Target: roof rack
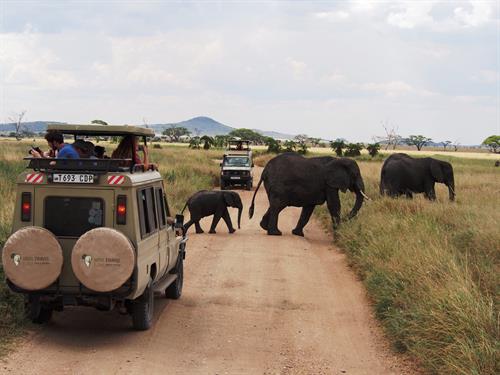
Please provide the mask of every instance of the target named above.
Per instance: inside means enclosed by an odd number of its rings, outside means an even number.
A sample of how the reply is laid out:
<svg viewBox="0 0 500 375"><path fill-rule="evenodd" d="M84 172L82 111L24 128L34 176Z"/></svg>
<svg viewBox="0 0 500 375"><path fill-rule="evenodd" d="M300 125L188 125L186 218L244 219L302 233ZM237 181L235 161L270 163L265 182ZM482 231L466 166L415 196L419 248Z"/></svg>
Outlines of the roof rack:
<svg viewBox="0 0 500 375"><path fill-rule="evenodd" d="M52 172L61 171L67 171L90 172L98 174L105 174L109 172L127 172L136 170L132 167L131 169L132 159L63 159L41 158L32 158L28 157L23 160L29 160L28 169L32 169L36 171L48 171Z"/></svg>
<svg viewBox="0 0 500 375"><path fill-rule="evenodd" d="M92 124L88 125L84 124L48 124L47 129L49 131L57 131L66 134L78 135L95 136L99 135L104 136L116 136L133 135L147 137L156 135L155 134L153 129L139 126L123 125L104 125Z"/></svg>

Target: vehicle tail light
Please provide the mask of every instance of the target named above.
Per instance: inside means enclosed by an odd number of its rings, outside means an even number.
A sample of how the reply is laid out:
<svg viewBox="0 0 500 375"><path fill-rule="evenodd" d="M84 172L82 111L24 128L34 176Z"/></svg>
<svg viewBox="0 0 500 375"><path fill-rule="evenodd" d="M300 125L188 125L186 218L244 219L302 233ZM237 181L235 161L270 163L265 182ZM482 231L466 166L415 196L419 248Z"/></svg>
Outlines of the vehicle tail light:
<svg viewBox="0 0 500 375"><path fill-rule="evenodd" d="M122 225L126 224L127 202L126 203L127 200L125 195L120 195L117 197L116 214L116 218L117 224L121 224Z"/></svg>
<svg viewBox="0 0 500 375"><path fill-rule="evenodd" d="M31 194L30 192L23 192L21 198L21 221L26 222L32 221L31 220L31 213L32 209Z"/></svg>

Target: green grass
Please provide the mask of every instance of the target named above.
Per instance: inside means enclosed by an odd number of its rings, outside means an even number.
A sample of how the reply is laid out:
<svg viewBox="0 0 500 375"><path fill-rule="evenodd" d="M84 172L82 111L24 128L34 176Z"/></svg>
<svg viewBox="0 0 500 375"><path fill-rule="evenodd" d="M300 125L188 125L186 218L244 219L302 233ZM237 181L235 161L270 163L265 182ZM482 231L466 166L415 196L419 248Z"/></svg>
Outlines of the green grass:
<svg viewBox="0 0 500 375"><path fill-rule="evenodd" d="M447 189L437 184L438 201L430 202L418 195L414 200L383 198L377 194L381 161L358 161L366 186L366 192L373 200L364 205L355 220L344 222L335 235L335 242L347 253L349 261L362 278L372 300L377 317L382 321L397 350L410 352L431 374L499 374L499 301L500 215L499 204L500 168L494 168L492 161L439 157L451 161L455 170L457 201L451 204L447 199ZM327 226L331 227L330 218L324 206L315 210ZM353 197L346 195L342 198L344 216L353 203Z"/></svg>
<svg viewBox="0 0 500 375"><path fill-rule="evenodd" d="M219 183L220 167L213 159L222 158L223 151L219 150L215 151L193 150L183 147L163 145L161 149L150 149L151 160L159 164L159 169L164 179L168 200L172 215L179 212L183 207L188 197L196 191L204 189L211 189ZM15 183L17 176L25 167L27 162L22 160L31 143L2 140L0 144L0 208L0 248L3 246L11 231L11 224L15 200ZM14 338L22 333L26 325L24 317L24 304L22 296L10 292L4 281L4 273L0 262L0 357L7 352ZM109 154L114 145L105 144Z"/></svg>

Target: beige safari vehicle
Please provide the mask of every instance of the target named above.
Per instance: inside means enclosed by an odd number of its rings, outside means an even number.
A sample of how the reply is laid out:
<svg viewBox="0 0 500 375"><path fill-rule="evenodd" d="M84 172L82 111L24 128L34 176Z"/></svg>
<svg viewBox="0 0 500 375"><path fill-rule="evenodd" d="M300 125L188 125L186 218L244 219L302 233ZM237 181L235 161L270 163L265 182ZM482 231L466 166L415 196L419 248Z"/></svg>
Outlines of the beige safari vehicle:
<svg viewBox="0 0 500 375"><path fill-rule="evenodd" d="M2 252L2 262L10 290L26 295L27 310L33 322L44 323L50 319L54 310L61 311L67 306L89 306L108 311L114 309L131 316L134 329L147 330L152 324L155 291L169 298L178 299L181 295L183 283L183 264L187 239L182 232L183 218L181 214L172 219L165 192L166 188L155 165L134 164L133 159L28 159L29 163L26 171L20 174L17 180L17 192L12 233L6 242ZM55 130L75 137L92 137L133 136L143 140L146 148L146 138L154 135L151 129L133 126L77 125L49 125L48 130Z"/></svg>

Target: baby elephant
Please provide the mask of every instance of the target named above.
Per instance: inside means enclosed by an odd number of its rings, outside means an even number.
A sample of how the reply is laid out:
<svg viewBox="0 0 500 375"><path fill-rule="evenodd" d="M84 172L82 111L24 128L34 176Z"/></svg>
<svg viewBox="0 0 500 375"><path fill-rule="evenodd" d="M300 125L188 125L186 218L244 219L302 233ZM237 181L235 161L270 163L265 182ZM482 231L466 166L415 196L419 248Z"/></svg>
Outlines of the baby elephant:
<svg viewBox="0 0 500 375"><path fill-rule="evenodd" d="M190 197L183 208L182 213L188 206L190 213L190 219L184 226L184 231L186 232L192 224L195 224L196 233L204 233L200 225L200 219L207 216L214 215L209 233L216 233L215 229L220 219L223 218L229 230L229 234L235 232L231 220L227 207L233 207L238 208L238 228L240 228L240 220L243 207L242 202L238 193L231 191L211 191L203 190L196 193Z"/></svg>

